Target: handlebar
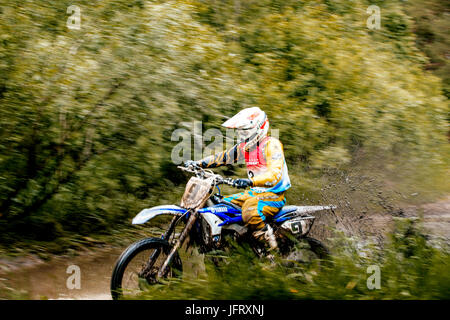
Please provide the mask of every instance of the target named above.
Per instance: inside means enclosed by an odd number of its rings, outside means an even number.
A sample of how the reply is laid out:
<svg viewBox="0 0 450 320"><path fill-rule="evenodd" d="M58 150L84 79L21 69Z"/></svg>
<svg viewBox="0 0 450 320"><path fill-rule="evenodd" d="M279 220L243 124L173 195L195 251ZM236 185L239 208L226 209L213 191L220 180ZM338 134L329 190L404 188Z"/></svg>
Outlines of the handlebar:
<svg viewBox="0 0 450 320"><path fill-rule="evenodd" d="M192 173L196 176L203 179L208 178L214 178L214 181L216 185L223 184L234 186L234 184L235 180L231 178L224 178L220 175L215 173L210 170L206 170L200 167L191 165L187 167L181 166L176 166L183 171L187 172Z"/></svg>

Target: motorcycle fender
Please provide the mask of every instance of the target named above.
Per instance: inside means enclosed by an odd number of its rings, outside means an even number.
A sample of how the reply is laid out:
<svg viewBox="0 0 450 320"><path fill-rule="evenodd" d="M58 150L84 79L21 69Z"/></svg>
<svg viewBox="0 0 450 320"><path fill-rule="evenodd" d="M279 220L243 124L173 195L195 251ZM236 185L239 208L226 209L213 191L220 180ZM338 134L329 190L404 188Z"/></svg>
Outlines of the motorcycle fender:
<svg viewBox="0 0 450 320"><path fill-rule="evenodd" d="M336 206L332 205L328 206L296 206L297 208L296 212L299 213L306 214L324 210L332 210L337 208Z"/></svg>
<svg viewBox="0 0 450 320"><path fill-rule="evenodd" d="M160 205L162 206L158 206L150 208L144 209L136 215L132 221L132 224L142 224L160 215L181 215L185 213L187 209L184 209L178 206L174 205Z"/></svg>

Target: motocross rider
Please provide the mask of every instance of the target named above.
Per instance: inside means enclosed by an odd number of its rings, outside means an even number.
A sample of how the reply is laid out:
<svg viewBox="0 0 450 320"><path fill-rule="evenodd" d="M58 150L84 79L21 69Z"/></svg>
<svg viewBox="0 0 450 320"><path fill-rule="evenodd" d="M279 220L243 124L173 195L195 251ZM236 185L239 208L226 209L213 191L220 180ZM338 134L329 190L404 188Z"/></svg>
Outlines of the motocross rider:
<svg viewBox="0 0 450 320"><path fill-rule="evenodd" d="M185 162L186 167L191 165L206 168L212 168L237 162L241 160L245 160L248 175L248 179L236 179L234 186L240 188L252 187L248 190L228 196L224 200L240 206L242 210L242 217L245 224L252 232L253 236L259 240L267 240L270 249L277 249L277 243L272 228L265 222L279 212L286 202L285 193L291 185L281 142L276 138L268 135L269 123L266 113L258 107L244 109L222 124L223 127L236 129L239 142L230 149L210 156L198 161L189 160Z"/></svg>

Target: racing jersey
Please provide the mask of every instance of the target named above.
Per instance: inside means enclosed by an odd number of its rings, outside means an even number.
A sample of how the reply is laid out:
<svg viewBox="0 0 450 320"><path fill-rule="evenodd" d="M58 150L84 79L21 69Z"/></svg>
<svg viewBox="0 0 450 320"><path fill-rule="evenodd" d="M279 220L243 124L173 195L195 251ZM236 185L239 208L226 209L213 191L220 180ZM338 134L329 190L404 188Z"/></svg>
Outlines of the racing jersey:
<svg viewBox="0 0 450 320"><path fill-rule="evenodd" d="M244 149L245 143L236 144L230 149L205 158L199 161L201 167L206 168L212 168L228 164L232 164L245 159L248 176L253 183L254 188L250 189L256 192L267 192L280 193L289 189L291 185L284 156L283 147L280 141L273 137L268 136L259 141L258 145L247 151Z"/></svg>

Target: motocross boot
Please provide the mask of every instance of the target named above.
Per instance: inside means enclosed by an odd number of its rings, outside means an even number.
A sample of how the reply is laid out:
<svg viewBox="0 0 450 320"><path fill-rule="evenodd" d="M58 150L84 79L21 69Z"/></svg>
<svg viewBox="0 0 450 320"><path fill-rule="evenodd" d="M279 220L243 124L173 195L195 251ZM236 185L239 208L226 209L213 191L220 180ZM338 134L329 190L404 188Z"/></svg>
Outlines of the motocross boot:
<svg viewBox="0 0 450 320"><path fill-rule="evenodd" d="M277 249L278 247L275 235L274 234L272 227L268 224L266 224L262 229L254 231L252 235L255 238L259 241L261 241L265 240L269 245L269 251L273 251Z"/></svg>

